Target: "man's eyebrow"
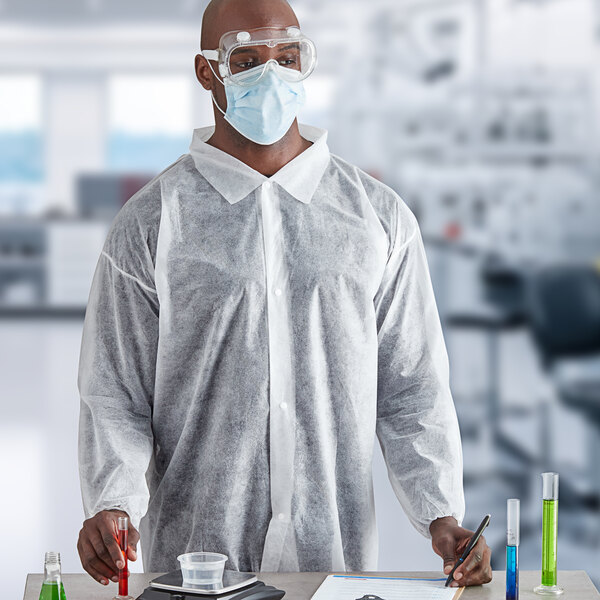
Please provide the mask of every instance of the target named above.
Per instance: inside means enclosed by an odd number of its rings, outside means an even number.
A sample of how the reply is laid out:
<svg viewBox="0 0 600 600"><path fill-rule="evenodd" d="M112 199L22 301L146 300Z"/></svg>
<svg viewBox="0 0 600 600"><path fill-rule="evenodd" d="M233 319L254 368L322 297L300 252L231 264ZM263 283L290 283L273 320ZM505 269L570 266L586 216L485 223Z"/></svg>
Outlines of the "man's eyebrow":
<svg viewBox="0 0 600 600"><path fill-rule="evenodd" d="M251 47L240 47L242 48L237 48L232 52L231 56L233 56L237 54L247 53L258 54L258 52L255 48Z"/></svg>
<svg viewBox="0 0 600 600"><path fill-rule="evenodd" d="M300 47L301 46L297 43L293 43L280 49L283 51L290 49L299 49Z"/></svg>

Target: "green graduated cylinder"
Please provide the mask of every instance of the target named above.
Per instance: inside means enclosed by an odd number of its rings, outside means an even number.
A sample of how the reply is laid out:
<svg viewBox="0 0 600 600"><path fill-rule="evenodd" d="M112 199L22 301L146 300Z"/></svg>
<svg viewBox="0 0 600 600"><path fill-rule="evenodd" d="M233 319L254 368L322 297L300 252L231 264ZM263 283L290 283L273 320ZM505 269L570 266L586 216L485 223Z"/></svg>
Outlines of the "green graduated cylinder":
<svg viewBox="0 0 600 600"><path fill-rule="evenodd" d="M543 502L542 535L542 565L541 584L533 589L536 594L547 596L555 596L563 594L565 590L557 585L557 539L558 497L559 477L557 473L545 471L542 475L542 498Z"/></svg>
<svg viewBox="0 0 600 600"><path fill-rule="evenodd" d="M39 600L66 600L66 596L64 588L62 581L60 582L44 582L40 593Z"/></svg>
<svg viewBox="0 0 600 600"><path fill-rule="evenodd" d="M557 582L557 500L543 499L542 556L542 585L549 586L555 586Z"/></svg>

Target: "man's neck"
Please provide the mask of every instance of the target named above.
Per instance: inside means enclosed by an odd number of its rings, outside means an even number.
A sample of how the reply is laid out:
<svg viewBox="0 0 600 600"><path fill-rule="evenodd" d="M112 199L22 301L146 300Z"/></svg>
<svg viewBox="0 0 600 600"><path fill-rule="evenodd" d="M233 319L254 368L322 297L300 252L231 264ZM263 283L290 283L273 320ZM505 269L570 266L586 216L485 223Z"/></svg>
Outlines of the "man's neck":
<svg viewBox="0 0 600 600"><path fill-rule="evenodd" d="M257 144L245 138L224 121L217 122L215 131L207 143L243 162L256 171L268 177L274 174L313 144L300 136L297 121L294 122L290 129L283 138L274 144L267 146Z"/></svg>

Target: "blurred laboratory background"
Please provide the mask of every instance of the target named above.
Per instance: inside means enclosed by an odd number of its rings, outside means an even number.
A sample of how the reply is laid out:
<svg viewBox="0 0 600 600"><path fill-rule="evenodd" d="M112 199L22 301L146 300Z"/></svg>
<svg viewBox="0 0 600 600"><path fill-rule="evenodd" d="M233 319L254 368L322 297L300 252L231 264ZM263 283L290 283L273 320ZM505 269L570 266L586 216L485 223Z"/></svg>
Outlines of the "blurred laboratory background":
<svg viewBox="0 0 600 600"><path fill-rule="evenodd" d="M306 82L308 101L299 120L329 129L330 149L396 189L415 213L422 229L451 361L451 381L463 438L467 527L474 528L486 512L493 514L487 534L495 569L504 569L506 498L522 499L521 569L541 569L541 471L554 470L560 474L558 569L585 569L600 586L600 144L600 0L291 0L304 30L317 44L320 66ZM193 68L205 0L0 0L0 455L2 539L3 596L20 597L27 572L42 572L45 550L61 551L63 572L81 572L75 544L83 520L77 470L77 429L79 405L76 377L82 322L92 275L109 224L128 197L188 150L193 129L213 123L210 97L196 81ZM382 570L439 570L442 564L426 540L412 530L390 488L378 447L374 467Z"/></svg>

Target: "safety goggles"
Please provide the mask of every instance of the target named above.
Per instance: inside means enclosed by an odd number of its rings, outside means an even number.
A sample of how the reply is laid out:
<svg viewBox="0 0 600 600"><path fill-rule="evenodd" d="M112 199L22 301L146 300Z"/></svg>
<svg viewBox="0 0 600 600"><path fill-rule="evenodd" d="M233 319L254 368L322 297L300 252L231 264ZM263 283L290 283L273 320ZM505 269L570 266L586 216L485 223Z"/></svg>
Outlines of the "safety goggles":
<svg viewBox="0 0 600 600"><path fill-rule="evenodd" d="M235 31L226 33L221 37L218 50L203 50L202 55L208 60L218 61L219 73L223 79L234 77L237 84L249 86L256 84L265 74L270 66L279 65L278 73L281 77L290 81L300 81L308 77L314 70L317 60L315 47L312 41L305 37L297 26L276 28L267 27L244 31Z"/></svg>

